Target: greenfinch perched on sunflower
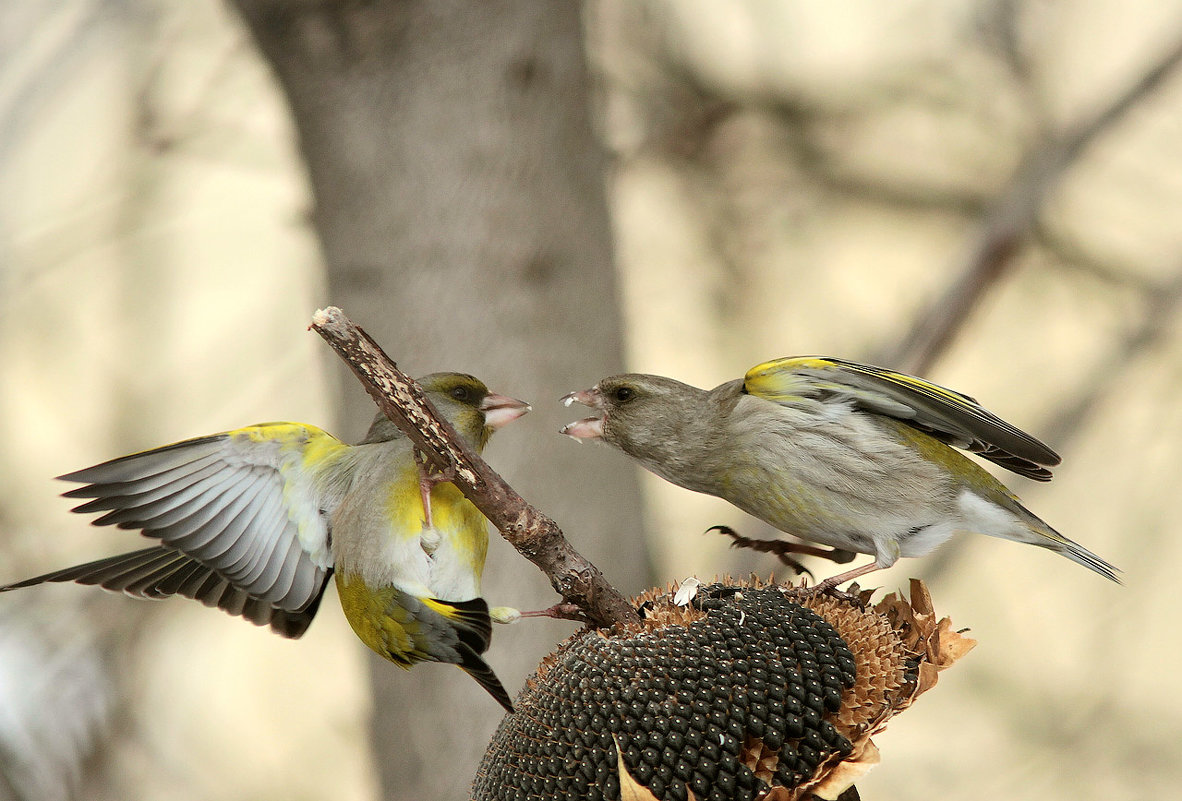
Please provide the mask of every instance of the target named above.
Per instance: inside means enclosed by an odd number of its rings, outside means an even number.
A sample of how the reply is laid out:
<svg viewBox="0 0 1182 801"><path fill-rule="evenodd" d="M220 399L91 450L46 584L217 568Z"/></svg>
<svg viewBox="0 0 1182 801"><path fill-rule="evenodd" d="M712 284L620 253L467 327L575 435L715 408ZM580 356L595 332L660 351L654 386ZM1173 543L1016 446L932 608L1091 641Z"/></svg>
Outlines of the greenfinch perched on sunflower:
<svg viewBox="0 0 1182 801"><path fill-rule="evenodd" d="M661 376L628 373L602 379L593 388L564 396L564 403L580 402L602 413L567 425L561 432L578 439L603 439L667 481L694 491L717 496L784 532L845 551L873 555L876 561L821 582L828 588L895 563L898 558L925 555L958 532L973 532L1048 548L1116 582L1116 567L1060 534L1027 509L1000 481L957 449L965 449L1018 474L1045 482L1060 459L1050 448L984 409L971 397L910 375L835 358L809 356L778 359L753 366L744 377L707 391Z"/></svg>
<svg viewBox="0 0 1182 801"><path fill-rule="evenodd" d="M85 485L65 493L67 497L92 499L72 511L107 512L94 523L137 529L160 544L1 587L0 592L52 581L94 584L140 598L190 597L294 639L302 635L315 616L330 576L335 574L342 610L358 637L373 651L406 669L420 661L452 662L470 674L507 710L512 711L510 697L481 655L490 645L492 616L479 591L487 546L487 521L453 484L427 476L416 459L412 442L379 412L364 440L349 446L319 428L296 423L267 423L194 439L127 456L60 477ZM526 403L490 392L477 378L459 373L435 373L418 380L432 404L474 450L481 450L493 432L530 410Z"/></svg>

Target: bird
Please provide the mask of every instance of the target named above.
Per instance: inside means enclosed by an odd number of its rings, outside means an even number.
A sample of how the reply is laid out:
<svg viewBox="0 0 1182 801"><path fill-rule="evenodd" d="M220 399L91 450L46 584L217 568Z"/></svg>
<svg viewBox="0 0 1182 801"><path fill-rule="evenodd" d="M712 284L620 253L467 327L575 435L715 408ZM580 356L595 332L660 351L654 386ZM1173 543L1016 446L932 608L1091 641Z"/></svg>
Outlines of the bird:
<svg viewBox="0 0 1182 801"><path fill-rule="evenodd" d="M924 556L959 532L973 532L1047 548L1119 584L1116 567L1059 533L1025 507L1015 495L962 449L1035 481L1048 481L1061 458L1048 446L984 409L974 398L908 374L834 357L800 356L773 359L750 368L743 377L706 391L666 377L643 374L618 374L562 398L563 404L582 403L600 414L567 424L559 432L579 440L600 440L614 446L652 472L680 487L721 498L781 531L840 550L874 556L874 561L819 582L815 587L828 590L908 557Z"/></svg>
<svg viewBox="0 0 1182 801"><path fill-rule="evenodd" d="M410 439L379 411L363 440L351 446L315 426L288 422L261 423L125 456L58 477L82 485L64 493L66 497L92 499L71 510L78 513L106 512L92 523L136 529L159 544L2 586L0 593L48 582L78 582L149 600L180 595L244 618L288 638L300 638L316 614L329 580L334 575L342 611L359 639L377 654L406 669L423 660L456 664L474 678L507 712L513 709L508 693L482 656L491 643L491 621L509 622L515 609L490 608L479 592L488 541L487 520L444 476L427 473ZM444 372L417 379L430 402L472 448L480 452L493 432L531 410L525 402L490 392L483 382L469 374Z"/></svg>

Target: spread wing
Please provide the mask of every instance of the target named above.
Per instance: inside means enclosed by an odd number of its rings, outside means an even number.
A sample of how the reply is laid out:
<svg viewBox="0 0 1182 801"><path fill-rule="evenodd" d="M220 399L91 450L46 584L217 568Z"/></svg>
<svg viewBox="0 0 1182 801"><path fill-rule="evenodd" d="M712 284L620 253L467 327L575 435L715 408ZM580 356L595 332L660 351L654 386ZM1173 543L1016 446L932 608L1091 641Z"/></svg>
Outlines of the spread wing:
<svg viewBox="0 0 1182 801"><path fill-rule="evenodd" d="M946 443L975 453L1013 472L1040 481L1050 480L1051 472L1045 466L1059 465L1060 457L1046 445L986 410L973 398L916 377L869 365L828 357L793 357L770 361L753 367L745 376L743 391L783 405L804 398L819 399L833 398L850 401L859 408L898 419Z"/></svg>
<svg viewBox="0 0 1182 801"><path fill-rule="evenodd" d="M6 590L47 581L76 581L151 599L176 594L194 598L293 637L303 633L314 614L332 567L329 539L329 518L344 492L347 479L327 469L349 453L350 448L318 428L294 423L269 423L187 441L124 457L60 477L84 485L64 493L68 497L93 499L74 508L73 512L106 512L93 523L137 530L161 541L160 546L105 559L0 588Z"/></svg>
<svg viewBox="0 0 1182 801"><path fill-rule="evenodd" d="M284 610L250 595L196 560L170 548L156 546L56 571L0 588L0 593L46 582L74 582L86 585L94 585L140 598L157 599L178 595L198 600L208 606L216 606L231 614L240 616L257 625L267 625L284 637L299 638L306 630L316 613L327 582L322 582L319 592L309 605L298 611Z"/></svg>

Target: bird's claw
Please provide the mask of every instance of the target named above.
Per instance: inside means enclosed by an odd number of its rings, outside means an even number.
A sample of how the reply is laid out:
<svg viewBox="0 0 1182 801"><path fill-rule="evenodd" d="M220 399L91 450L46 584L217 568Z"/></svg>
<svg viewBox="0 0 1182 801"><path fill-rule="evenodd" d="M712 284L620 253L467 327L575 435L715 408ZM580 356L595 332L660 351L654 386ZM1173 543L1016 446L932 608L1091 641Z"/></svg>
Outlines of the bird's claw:
<svg viewBox="0 0 1182 801"><path fill-rule="evenodd" d="M737 533L734 529L728 526L719 524L707 529L707 533L716 531L731 538L733 548L746 548L761 552L770 553L777 557L781 563L793 570L798 575L807 575L811 578L815 578L814 574L799 561L787 554L799 552L801 548L810 549L804 552L815 553L815 549L811 549L807 546L782 540L760 540L746 537Z"/></svg>
<svg viewBox="0 0 1182 801"><path fill-rule="evenodd" d="M848 590L837 589L841 577L839 576L822 581L810 586L803 578L799 586L799 590L809 596L827 596L835 599L865 609L865 604L861 596L860 589L856 582L851 584ZM839 579L834 582L833 578Z"/></svg>

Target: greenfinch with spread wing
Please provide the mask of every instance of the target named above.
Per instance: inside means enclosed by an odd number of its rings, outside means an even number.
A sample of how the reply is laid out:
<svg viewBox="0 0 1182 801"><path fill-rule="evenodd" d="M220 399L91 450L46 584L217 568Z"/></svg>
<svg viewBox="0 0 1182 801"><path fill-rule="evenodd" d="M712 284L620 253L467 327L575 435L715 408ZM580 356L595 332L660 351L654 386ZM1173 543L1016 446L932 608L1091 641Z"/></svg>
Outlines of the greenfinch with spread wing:
<svg viewBox="0 0 1182 801"><path fill-rule="evenodd" d="M835 358L809 356L778 359L752 367L744 377L706 391L659 375L627 374L603 378L593 388L564 396L564 403L580 402L602 413L567 425L561 432L577 439L603 439L666 480L687 489L720 497L784 532L845 551L874 555L875 561L821 582L828 588L892 564L899 558L925 555L959 532L974 532L1048 548L1116 582L1117 568L1057 532L1030 511L1000 481L957 449L965 449L1020 475L1045 482L1060 459L1050 448L984 409L971 397L906 374Z"/></svg>
<svg viewBox="0 0 1182 801"><path fill-rule="evenodd" d="M490 645L492 617L479 592L488 536L486 520L452 483L427 475L417 460L411 440L379 412L363 441L350 446L314 426L292 423L260 424L137 453L60 477L83 485L64 494L68 497L92 499L72 511L106 513L93 523L138 530L160 544L0 587L1 592L48 582L72 581L152 599L178 595L193 598L291 638L301 637L315 615L333 573L344 614L360 639L375 652L406 669L420 661L452 662L470 674L507 710L513 711L509 696L482 655ZM418 380L430 401L468 444L480 452L494 431L530 410L526 403L490 392L481 381L464 373L435 373Z"/></svg>

